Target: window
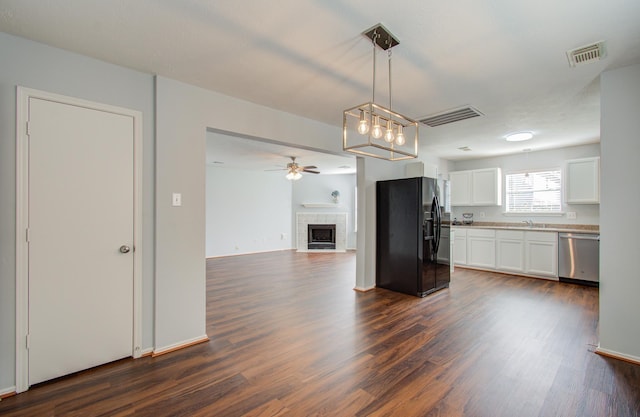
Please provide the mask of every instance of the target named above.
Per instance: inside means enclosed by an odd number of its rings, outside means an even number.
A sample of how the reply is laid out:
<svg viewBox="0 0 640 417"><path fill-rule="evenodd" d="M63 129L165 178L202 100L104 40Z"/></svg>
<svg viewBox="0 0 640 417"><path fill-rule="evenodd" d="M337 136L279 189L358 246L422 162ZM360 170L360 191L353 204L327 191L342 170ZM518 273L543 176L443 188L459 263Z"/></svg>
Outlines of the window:
<svg viewBox="0 0 640 417"><path fill-rule="evenodd" d="M521 173L506 174L506 212L517 213L559 213L561 210L561 172L558 168L557 170L550 170Z"/></svg>

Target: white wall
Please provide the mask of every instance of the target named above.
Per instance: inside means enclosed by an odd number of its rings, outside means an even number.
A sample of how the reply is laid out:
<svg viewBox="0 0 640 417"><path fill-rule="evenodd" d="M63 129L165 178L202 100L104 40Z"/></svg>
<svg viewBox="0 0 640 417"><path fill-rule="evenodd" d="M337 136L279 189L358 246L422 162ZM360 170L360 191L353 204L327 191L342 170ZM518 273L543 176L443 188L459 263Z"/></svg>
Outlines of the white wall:
<svg viewBox="0 0 640 417"><path fill-rule="evenodd" d="M153 346L153 304L154 284L153 279L154 245L153 241L154 227L154 142L153 77L148 75L47 46L24 39L0 33L0 54L3 62L0 66L0 196L0 289L0 393L10 391L15 384L15 216L16 193L15 158L16 89L17 85L137 110L143 112L143 256L143 312L142 316L143 350Z"/></svg>
<svg viewBox="0 0 640 417"><path fill-rule="evenodd" d="M640 201L640 189L638 182L640 175L639 157L640 153L640 64L606 72L601 75L601 198L600 289L600 350L640 362L640 304L638 300L640 293L640 278L637 259L640 249L640 223L636 219Z"/></svg>
<svg viewBox="0 0 640 417"><path fill-rule="evenodd" d="M355 202L356 174L322 175L315 175L309 174L297 181L293 181L293 207L292 230L293 236L296 236L296 213L304 212L331 213L347 213L347 240L346 245L347 249L356 249L355 216ZM340 195L339 203L335 207L327 208L307 208L303 207L303 203L313 203L334 204L330 194L335 190L339 191ZM296 247L295 241L291 244Z"/></svg>
<svg viewBox="0 0 640 417"><path fill-rule="evenodd" d="M206 256L211 257L289 249L292 247L292 238L294 234L291 229L292 207L292 185L282 172L265 172L230 169L213 166L206 167Z"/></svg>
<svg viewBox="0 0 640 417"><path fill-rule="evenodd" d="M340 128L254 104L166 78L156 77L156 137L157 143L156 162L158 171L156 179L156 313L155 344L157 350L181 344L205 335L205 283L205 144L207 128L319 150L337 153L343 152ZM355 280L357 288L372 288L375 284L375 180L402 177L403 165L371 159L359 160L358 189L365 204L359 205L358 231L367 231L367 235L359 233ZM182 192L184 205L177 209L170 204L172 192Z"/></svg>
<svg viewBox="0 0 640 417"><path fill-rule="evenodd" d="M504 205L505 187L504 174L514 171L561 168L564 176L564 164L566 160L581 158L600 156L600 144L586 145L534 152L524 152L520 154L497 157L458 161L454 162L452 171L498 167L502 169L502 182L503 188L502 193ZM570 205L563 202L562 211L577 212L576 220L569 220L564 216L515 216L511 215L507 216L503 214L504 206L496 207L452 207L452 217L462 221L462 213L470 212L474 213L474 221L509 222L517 222L530 219L535 222L544 223L567 224L585 224L598 225L600 220L599 205L595 204L578 204ZM481 213L485 214L484 218L480 217Z"/></svg>

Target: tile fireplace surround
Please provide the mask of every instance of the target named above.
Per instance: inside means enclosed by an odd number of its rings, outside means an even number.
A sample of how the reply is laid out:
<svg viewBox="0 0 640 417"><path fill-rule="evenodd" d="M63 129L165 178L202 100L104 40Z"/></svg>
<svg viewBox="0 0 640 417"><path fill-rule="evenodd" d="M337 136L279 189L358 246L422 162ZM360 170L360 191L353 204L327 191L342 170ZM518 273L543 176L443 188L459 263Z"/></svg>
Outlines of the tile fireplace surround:
<svg viewBox="0 0 640 417"><path fill-rule="evenodd" d="M296 226L297 242L297 252L346 252L346 239L347 213L319 213L303 212L296 214L297 218ZM318 249L308 250L308 224L336 224L336 249Z"/></svg>

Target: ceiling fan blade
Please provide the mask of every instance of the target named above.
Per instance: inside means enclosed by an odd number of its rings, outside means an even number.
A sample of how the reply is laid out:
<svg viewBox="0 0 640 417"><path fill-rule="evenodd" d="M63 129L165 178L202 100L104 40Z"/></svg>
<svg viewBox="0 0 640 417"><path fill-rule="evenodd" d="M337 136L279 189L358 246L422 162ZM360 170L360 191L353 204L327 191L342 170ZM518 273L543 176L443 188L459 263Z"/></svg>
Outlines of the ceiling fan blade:
<svg viewBox="0 0 640 417"><path fill-rule="evenodd" d="M319 167L315 166L305 166L301 168L305 169L316 169Z"/></svg>
<svg viewBox="0 0 640 417"><path fill-rule="evenodd" d="M315 174L319 174L321 172L313 170L303 169L303 172L311 173Z"/></svg>

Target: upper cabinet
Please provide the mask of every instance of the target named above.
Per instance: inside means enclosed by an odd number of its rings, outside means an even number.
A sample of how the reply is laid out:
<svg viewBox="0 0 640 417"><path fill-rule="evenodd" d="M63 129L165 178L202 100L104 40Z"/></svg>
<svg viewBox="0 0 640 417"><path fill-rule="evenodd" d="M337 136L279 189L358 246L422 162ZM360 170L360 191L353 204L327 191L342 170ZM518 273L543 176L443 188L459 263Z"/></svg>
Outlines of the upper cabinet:
<svg viewBox="0 0 640 417"><path fill-rule="evenodd" d="M472 205L471 200L471 171L459 171L455 172L450 172L449 177L450 181L451 203L452 206L465 206Z"/></svg>
<svg viewBox="0 0 640 417"><path fill-rule="evenodd" d="M600 201L600 157L591 158L575 159L566 161L566 178L565 187L566 203L571 204L598 204Z"/></svg>
<svg viewBox="0 0 640 417"><path fill-rule="evenodd" d="M502 177L500 168L477 169L479 170L458 171L450 172L449 177L451 185L451 206L500 206L502 203L501 193L502 189L501 181Z"/></svg>

